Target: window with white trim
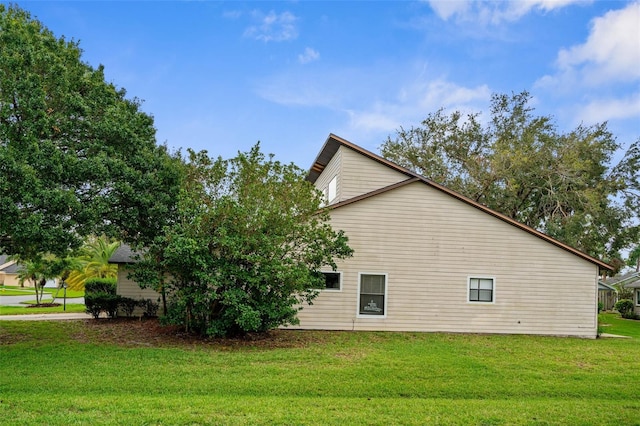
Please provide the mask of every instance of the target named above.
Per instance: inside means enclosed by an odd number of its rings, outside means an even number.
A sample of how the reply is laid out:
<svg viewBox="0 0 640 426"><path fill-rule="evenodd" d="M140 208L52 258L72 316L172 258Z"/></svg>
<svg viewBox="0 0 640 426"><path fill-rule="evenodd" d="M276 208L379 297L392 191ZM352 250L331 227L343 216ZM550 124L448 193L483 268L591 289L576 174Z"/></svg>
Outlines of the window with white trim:
<svg viewBox="0 0 640 426"><path fill-rule="evenodd" d="M333 291L341 290L342 272L322 272L325 280L325 289L328 290L335 290Z"/></svg>
<svg viewBox="0 0 640 426"><path fill-rule="evenodd" d="M636 306L640 306L640 289L636 289Z"/></svg>
<svg viewBox="0 0 640 426"><path fill-rule="evenodd" d="M331 203L336 197L337 195L337 175L332 178L328 185L328 188L327 203Z"/></svg>
<svg viewBox="0 0 640 426"><path fill-rule="evenodd" d="M379 274L359 273L359 305L358 314L361 316L386 316L386 288L387 274Z"/></svg>
<svg viewBox="0 0 640 426"><path fill-rule="evenodd" d="M480 277L469 277L468 282L468 301L471 302L490 303L494 302L494 278Z"/></svg>

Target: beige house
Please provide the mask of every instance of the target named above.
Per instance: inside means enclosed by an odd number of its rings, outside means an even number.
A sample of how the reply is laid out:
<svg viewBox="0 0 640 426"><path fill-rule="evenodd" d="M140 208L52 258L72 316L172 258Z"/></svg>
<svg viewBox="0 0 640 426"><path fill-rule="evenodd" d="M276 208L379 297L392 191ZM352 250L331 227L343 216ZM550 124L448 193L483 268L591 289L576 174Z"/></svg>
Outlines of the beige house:
<svg viewBox="0 0 640 426"><path fill-rule="evenodd" d="M130 271L129 265L135 262L135 254L129 246L125 244L121 244L119 248L115 251L109 260L109 263L118 265L116 292L118 295L136 300L149 300L153 302L160 302L160 294L152 289L148 288L143 289L135 282L127 278ZM144 310L140 307L136 307L134 311L134 315L141 315Z"/></svg>
<svg viewBox="0 0 640 426"><path fill-rule="evenodd" d="M324 192L334 229L344 230L355 253L353 257L339 262L337 271L325 271L326 287L310 307L305 305L299 313L300 325L292 328L338 330L363 330L567 335L594 338L597 332L598 271L612 269L608 265L376 155L334 135L330 135L308 174L308 179ZM140 290L136 283L128 280L126 264L131 262L130 252L122 252L110 260L121 265L118 275L118 294L135 298L158 298L151 290Z"/></svg>
<svg viewBox="0 0 640 426"><path fill-rule="evenodd" d="M14 260L9 260L10 256L6 255L0 255L0 285L11 286L19 286L20 284L18 275L20 270L20 265ZM25 286L30 283L25 282Z"/></svg>
<svg viewBox="0 0 640 426"><path fill-rule="evenodd" d="M11 286L34 287L34 283L29 279L25 279L21 284L20 279L20 274L24 267L16 261L18 260L10 260L10 255L0 255L0 285ZM59 278L53 278L46 281L45 287L52 288L56 288L59 283Z"/></svg>
<svg viewBox="0 0 640 426"><path fill-rule="evenodd" d="M594 338L597 332L598 277L600 269L609 270L610 266L408 170L334 135L330 135L308 174L308 179L323 191L331 211L332 227L344 230L355 253L353 257L339 262L337 271L326 271L327 286L311 306L305 306L299 315L301 329L368 330L566 335Z"/></svg>

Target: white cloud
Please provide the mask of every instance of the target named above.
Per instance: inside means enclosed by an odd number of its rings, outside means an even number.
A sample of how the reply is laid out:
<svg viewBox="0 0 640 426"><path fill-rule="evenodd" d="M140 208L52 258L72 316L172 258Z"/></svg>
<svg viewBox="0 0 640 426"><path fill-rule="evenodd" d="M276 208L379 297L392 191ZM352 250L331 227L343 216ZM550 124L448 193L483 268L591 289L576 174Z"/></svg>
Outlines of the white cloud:
<svg viewBox="0 0 640 426"><path fill-rule="evenodd" d="M272 11L266 14L256 10L251 13L252 18L258 23L247 28L244 33L245 36L266 42L275 41L285 41L295 39L298 35L298 31L295 24L297 17L289 12L285 12L278 14Z"/></svg>
<svg viewBox="0 0 640 426"><path fill-rule="evenodd" d="M536 87L552 95L556 104L564 104L563 100L579 95L585 100L580 104L565 104L564 110L569 111L574 123L582 122L590 124L613 120L626 120L636 122L640 117L640 95L638 84L640 80L640 2L634 2L621 9L608 12L592 20L589 34L585 42L559 51L556 61L557 73L541 77L536 83Z"/></svg>
<svg viewBox="0 0 640 426"><path fill-rule="evenodd" d="M396 97L386 100L363 105L358 109L353 108L348 110L351 127L358 131L371 132L381 131L388 132L393 132L401 126L407 127L418 125L428 114L442 108L452 111L457 110L468 112L480 110L490 100L491 90L485 85L471 88L458 85L442 78L410 84L399 88Z"/></svg>
<svg viewBox="0 0 640 426"><path fill-rule="evenodd" d="M444 20L447 20L451 17L456 15L461 16L465 16L469 11L472 2L468 0L450 1L442 0L429 0L428 2L430 6L439 17Z"/></svg>
<svg viewBox="0 0 640 426"><path fill-rule="evenodd" d="M460 21L477 21L484 24L498 24L504 21L512 22L517 20L533 10L539 10L546 12L556 9L562 8L575 3L585 3L585 0L529 0L507 1L455 0L428 0L429 4L436 14L443 20L447 20L453 17Z"/></svg>
<svg viewBox="0 0 640 426"><path fill-rule="evenodd" d="M640 79L640 2L630 3L625 9L607 12L604 16L596 18L592 21L591 31L587 41L583 44L559 51L557 62L562 73L573 75L578 73L582 80L588 85L600 84L613 79L617 80L632 81Z"/></svg>
<svg viewBox="0 0 640 426"><path fill-rule="evenodd" d="M580 117L580 121L590 124L614 120L621 120L640 117L640 91L627 97L619 98L611 98L597 99L590 102L586 105L579 107L577 116Z"/></svg>
<svg viewBox="0 0 640 426"><path fill-rule="evenodd" d="M302 64L304 64L318 60L320 56L319 52L318 52L312 48L307 47L303 53L298 55L298 61Z"/></svg>

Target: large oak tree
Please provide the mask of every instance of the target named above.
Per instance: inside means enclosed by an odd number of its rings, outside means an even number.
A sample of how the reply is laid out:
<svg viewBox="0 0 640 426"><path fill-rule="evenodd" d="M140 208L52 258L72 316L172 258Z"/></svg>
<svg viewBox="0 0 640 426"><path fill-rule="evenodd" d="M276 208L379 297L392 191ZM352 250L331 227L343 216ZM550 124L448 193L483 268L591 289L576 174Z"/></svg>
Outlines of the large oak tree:
<svg viewBox="0 0 640 426"><path fill-rule="evenodd" d="M534 115L528 92L510 95L493 94L489 119L484 123L479 113L465 115L457 111L447 114L443 109L429 114L420 126L408 129L400 128L394 138L389 137L381 149L383 156L463 194L470 198L596 257L600 257L612 262L620 256L620 251L628 248L638 241L640 205L640 140L633 143L618 162L613 161L621 148L605 123L589 126L581 125L569 132L560 132L551 117Z"/></svg>
<svg viewBox="0 0 640 426"><path fill-rule="evenodd" d="M27 259L49 252L63 255L70 249L80 247L84 235L106 233L138 245L144 244L152 239L172 215L178 179L175 161L165 148L157 145L152 117L141 111L139 101L126 98L124 90L106 82L102 67L95 69L81 60L82 52L77 42L56 37L27 12L17 7L0 5L0 250Z"/></svg>

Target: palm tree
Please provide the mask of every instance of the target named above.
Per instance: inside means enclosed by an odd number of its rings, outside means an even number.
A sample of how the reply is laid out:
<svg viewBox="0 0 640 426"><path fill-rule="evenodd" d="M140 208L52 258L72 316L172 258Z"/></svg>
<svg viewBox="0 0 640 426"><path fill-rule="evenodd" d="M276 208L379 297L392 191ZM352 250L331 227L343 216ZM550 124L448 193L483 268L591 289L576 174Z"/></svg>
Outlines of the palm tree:
<svg viewBox="0 0 640 426"><path fill-rule="evenodd" d="M93 237L88 240L82 250L81 255L77 258L77 265L74 270L70 273L66 281L68 288L75 290L83 290L85 281L90 278L115 278L117 275L117 265L108 263L109 259L120 246L120 242L116 241L112 242L105 235L98 237Z"/></svg>
<svg viewBox="0 0 640 426"><path fill-rule="evenodd" d="M49 254L45 254L29 260L19 260L21 267L18 274L20 285L23 286L25 281L31 281L35 287L36 305L40 305L44 292L44 287L48 279L56 278L59 274L61 266L61 261L53 255Z"/></svg>

